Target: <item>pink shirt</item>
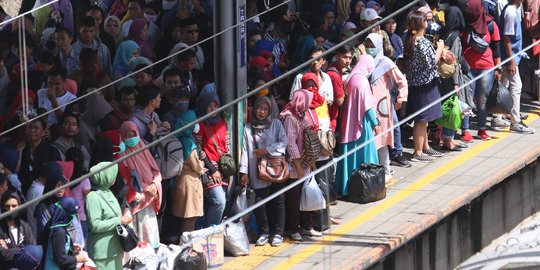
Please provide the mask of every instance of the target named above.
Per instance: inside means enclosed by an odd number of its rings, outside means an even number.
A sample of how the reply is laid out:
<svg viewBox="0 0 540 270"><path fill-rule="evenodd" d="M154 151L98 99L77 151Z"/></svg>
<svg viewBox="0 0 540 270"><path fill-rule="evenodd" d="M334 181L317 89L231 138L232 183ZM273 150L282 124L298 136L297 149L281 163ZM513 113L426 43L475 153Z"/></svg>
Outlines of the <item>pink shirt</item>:
<svg viewBox="0 0 540 270"><path fill-rule="evenodd" d="M88 220L87 219L85 212L85 199L84 192L86 191L90 191L91 187L91 184L89 179L88 178L83 180L80 184L75 187L71 188L72 197L78 201L79 207L78 214L79 220L84 221Z"/></svg>

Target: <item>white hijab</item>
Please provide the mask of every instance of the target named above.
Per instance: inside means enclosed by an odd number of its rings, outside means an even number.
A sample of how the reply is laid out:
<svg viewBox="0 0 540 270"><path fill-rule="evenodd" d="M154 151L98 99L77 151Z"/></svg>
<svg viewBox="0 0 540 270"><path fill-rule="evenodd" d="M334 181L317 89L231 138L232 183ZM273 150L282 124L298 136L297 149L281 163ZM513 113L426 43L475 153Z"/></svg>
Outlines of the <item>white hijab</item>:
<svg viewBox="0 0 540 270"><path fill-rule="evenodd" d="M366 40L369 39L375 46L376 51L377 49L377 54L375 58L375 68L371 75L370 79L370 83L374 83L378 79L384 75L384 74L392 69L397 67L393 61L384 55L383 43L383 39L379 33L372 33L367 36Z"/></svg>

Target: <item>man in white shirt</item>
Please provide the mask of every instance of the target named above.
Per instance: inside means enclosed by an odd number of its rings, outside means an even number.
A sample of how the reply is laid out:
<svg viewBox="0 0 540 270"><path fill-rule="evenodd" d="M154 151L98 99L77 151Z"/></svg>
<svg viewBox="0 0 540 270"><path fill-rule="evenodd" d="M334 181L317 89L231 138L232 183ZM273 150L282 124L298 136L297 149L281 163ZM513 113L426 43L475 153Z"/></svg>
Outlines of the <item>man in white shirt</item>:
<svg viewBox="0 0 540 270"><path fill-rule="evenodd" d="M38 98L38 107L43 108L49 111L55 108L61 107L61 109L57 110L53 113L48 114L48 125L56 124L61 116L65 108L65 105L76 98L76 96L69 92L65 90L64 84L66 77L65 70L61 67L54 66L50 71L47 81L47 88L42 89L38 90L37 94Z"/></svg>

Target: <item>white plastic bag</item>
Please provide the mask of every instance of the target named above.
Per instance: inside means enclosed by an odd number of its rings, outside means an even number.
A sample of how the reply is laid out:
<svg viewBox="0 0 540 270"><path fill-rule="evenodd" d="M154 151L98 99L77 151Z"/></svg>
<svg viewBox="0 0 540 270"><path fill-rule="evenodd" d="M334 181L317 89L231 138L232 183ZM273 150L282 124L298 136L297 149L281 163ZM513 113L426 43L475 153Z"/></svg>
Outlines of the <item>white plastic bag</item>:
<svg viewBox="0 0 540 270"><path fill-rule="evenodd" d="M238 194L235 201L233 203L231 210L231 216L241 212L247 209L248 208L247 189L248 188L242 188L240 192Z"/></svg>
<svg viewBox="0 0 540 270"><path fill-rule="evenodd" d="M174 269L174 267L175 259L182 250L180 246L171 244L169 245L160 244L158 248L157 255L160 262L159 269L162 270L170 270Z"/></svg>
<svg viewBox="0 0 540 270"><path fill-rule="evenodd" d="M326 208L326 202L323 194L316 181L314 176L305 181L301 191L300 204L300 211L314 211L324 209Z"/></svg>
<svg viewBox="0 0 540 270"><path fill-rule="evenodd" d="M129 257L128 262L124 265L124 269L141 269L141 267L145 267L144 269L150 270L154 270L158 269L158 257L152 247L147 245L143 247L137 247L131 251L127 253Z"/></svg>
<svg viewBox="0 0 540 270"><path fill-rule="evenodd" d="M225 251L230 253L234 256L243 256L249 254L249 241L245 226L241 219L236 223L234 222L228 225L225 230L224 245Z"/></svg>

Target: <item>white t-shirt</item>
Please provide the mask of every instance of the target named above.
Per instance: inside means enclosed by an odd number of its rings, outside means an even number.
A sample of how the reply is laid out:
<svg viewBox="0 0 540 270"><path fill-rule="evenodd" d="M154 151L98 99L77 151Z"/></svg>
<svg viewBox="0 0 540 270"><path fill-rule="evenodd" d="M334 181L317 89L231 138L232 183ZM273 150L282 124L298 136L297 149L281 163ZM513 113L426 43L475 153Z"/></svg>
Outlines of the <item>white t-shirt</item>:
<svg viewBox="0 0 540 270"><path fill-rule="evenodd" d="M48 97L47 96L48 89L47 88L43 88L43 89L38 90L37 94L38 98L38 106L39 108L43 108L49 111L53 109L52 104ZM57 101L62 111L65 110L65 104L77 98L76 97L76 96L66 90L64 94L64 95L57 97ZM51 125L57 123L58 121L54 112L48 114L48 124Z"/></svg>

